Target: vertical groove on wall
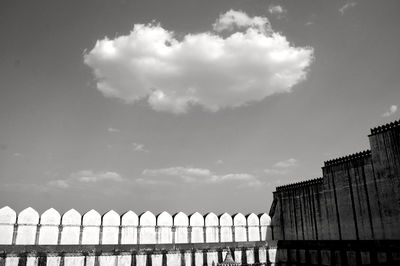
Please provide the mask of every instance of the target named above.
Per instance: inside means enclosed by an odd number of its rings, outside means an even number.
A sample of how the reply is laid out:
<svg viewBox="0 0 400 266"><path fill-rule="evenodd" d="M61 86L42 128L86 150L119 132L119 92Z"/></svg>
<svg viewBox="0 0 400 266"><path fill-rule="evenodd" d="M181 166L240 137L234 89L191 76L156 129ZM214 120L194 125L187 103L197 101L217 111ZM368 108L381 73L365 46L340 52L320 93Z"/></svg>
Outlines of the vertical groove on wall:
<svg viewBox="0 0 400 266"><path fill-rule="evenodd" d="M299 199L300 213L300 218L301 226L302 236L302 240L304 240L305 239L304 224L303 209L305 209L302 205L301 195L299 195L298 201ZM298 190L295 191L298 192Z"/></svg>
<svg viewBox="0 0 400 266"><path fill-rule="evenodd" d="M363 165L361 168L361 174L363 182L366 197L367 209L368 213L368 217L371 233L371 239L375 239L374 228L373 229L372 214L370 202L370 197L368 192L368 188L366 180L365 169L366 162L365 161Z"/></svg>
<svg viewBox="0 0 400 266"><path fill-rule="evenodd" d="M279 199L280 203L280 222L281 220L280 227L280 233L282 236L284 241L285 239L286 241L285 230L286 232L285 228L286 223L284 219L283 207L282 202L282 198L280 195Z"/></svg>
<svg viewBox="0 0 400 266"><path fill-rule="evenodd" d="M326 227L328 230L328 232L326 232L325 239L327 240L332 238L330 237L332 232L330 230L331 226L330 223L328 207L327 197L327 193L326 190L321 190L323 191L322 195L324 200L324 204L325 208L324 207L326 217L325 221L322 222L326 222ZM321 213L321 222L322 220L322 211ZM320 206L320 210L322 210L321 206ZM322 228L323 228L322 224L321 227ZM317 204L321 205L319 203Z"/></svg>
<svg viewBox="0 0 400 266"><path fill-rule="evenodd" d="M150 253L146 252L146 266L152 266L152 258Z"/></svg>
<svg viewBox="0 0 400 266"><path fill-rule="evenodd" d="M79 240L79 244L82 244L83 230L83 226L81 223L80 227Z"/></svg>
<svg viewBox="0 0 400 266"><path fill-rule="evenodd" d="M19 257L18 264L18 266L26 266L27 262L27 255L22 255L24 256Z"/></svg>
<svg viewBox="0 0 400 266"><path fill-rule="evenodd" d="M316 215L316 211L314 199L314 195L318 195L315 190L317 190L316 187L318 185L315 185L311 188L310 188L312 192L310 196L310 203L312 208L313 216L314 229L315 239L318 240L318 228ZM312 200L311 198L312 196Z"/></svg>
<svg viewBox="0 0 400 266"><path fill-rule="evenodd" d="M372 175L373 177L374 186L376 193L376 198L378 206L378 209L380 217L379 221L380 221L382 229L382 237L384 240L386 235L385 232L385 228L383 220L382 209L382 205L379 193L378 186L376 178L377 178L374 165L373 160L371 160Z"/></svg>
<svg viewBox="0 0 400 266"><path fill-rule="evenodd" d="M295 200L293 196L293 190L290 190L291 195L289 197L289 193L288 192L288 197L289 209L290 217L293 217L294 219L291 218L292 232L293 230L293 219L294 221L294 229L295 229L293 233L295 232L296 236L296 239L300 239L298 237L298 229L296 213L296 209ZM293 206L292 206L291 202L293 202ZM293 207L293 210L292 209L291 207Z"/></svg>
<svg viewBox="0 0 400 266"><path fill-rule="evenodd" d="M359 240L359 232L357 220L356 209L355 205L353 188L351 178L350 172L349 167L350 169L350 163L346 164L345 164L348 180L349 185L351 202L353 218L354 225L355 227L356 239Z"/></svg>
<svg viewBox="0 0 400 266"><path fill-rule="evenodd" d="M340 240L342 240L342 235L341 231L340 218L338 204L336 189L335 180L334 181L335 177L333 171L331 171L333 169L330 169L331 175L332 173L332 180L334 196L335 207L336 211L337 221L339 237Z"/></svg>
<svg viewBox="0 0 400 266"><path fill-rule="evenodd" d="M196 266L195 263L195 252L196 251L192 250L191 255L191 266Z"/></svg>
<svg viewBox="0 0 400 266"><path fill-rule="evenodd" d="M286 240L285 233L285 223L286 225L284 218L284 211L282 201L282 194L279 198L281 208L280 213L280 229L283 240Z"/></svg>
<svg viewBox="0 0 400 266"><path fill-rule="evenodd" d="M12 244L15 245L17 236L17 228L18 230L17 225L17 221L14 225L13 232L12 240Z"/></svg>

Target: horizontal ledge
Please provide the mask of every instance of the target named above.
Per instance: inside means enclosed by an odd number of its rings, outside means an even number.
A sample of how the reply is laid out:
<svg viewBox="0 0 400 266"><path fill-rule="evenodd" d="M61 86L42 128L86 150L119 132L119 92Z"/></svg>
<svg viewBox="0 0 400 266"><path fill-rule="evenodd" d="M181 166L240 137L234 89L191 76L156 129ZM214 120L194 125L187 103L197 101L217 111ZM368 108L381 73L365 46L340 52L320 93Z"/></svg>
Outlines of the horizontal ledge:
<svg viewBox="0 0 400 266"><path fill-rule="evenodd" d="M0 245L0 254L42 254L95 254L101 254L140 253L144 252L144 253L156 251L157 252L178 251L201 250L214 250L230 248L245 248L264 247L267 245L267 241L251 241L249 242L230 242L208 243L192 243L170 244L130 244L108 245Z"/></svg>
<svg viewBox="0 0 400 266"><path fill-rule="evenodd" d="M320 250L355 250L366 251L370 250L381 251L387 251L391 250L400 251L400 239L398 240L284 240L270 241L269 246L279 249L297 249Z"/></svg>

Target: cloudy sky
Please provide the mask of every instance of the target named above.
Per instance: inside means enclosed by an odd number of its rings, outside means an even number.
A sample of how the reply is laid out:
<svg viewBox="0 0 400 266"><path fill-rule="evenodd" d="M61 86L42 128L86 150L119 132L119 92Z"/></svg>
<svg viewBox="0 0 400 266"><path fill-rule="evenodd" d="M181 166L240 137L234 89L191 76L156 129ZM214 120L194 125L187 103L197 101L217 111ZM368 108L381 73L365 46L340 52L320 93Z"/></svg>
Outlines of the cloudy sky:
<svg viewBox="0 0 400 266"><path fill-rule="evenodd" d="M394 120L399 118L400 81L399 76L400 2L396 0L381 1L363 0L350 1L184 0L159 1L151 0L24 1L2 0L0 7L0 206L8 205L17 210L30 206L42 211L50 207L63 211L73 208L83 212L93 208L102 212L111 209L121 212L131 209L139 213L146 210L177 212L268 212L275 186L321 176L322 161L367 149L369 128Z"/></svg>

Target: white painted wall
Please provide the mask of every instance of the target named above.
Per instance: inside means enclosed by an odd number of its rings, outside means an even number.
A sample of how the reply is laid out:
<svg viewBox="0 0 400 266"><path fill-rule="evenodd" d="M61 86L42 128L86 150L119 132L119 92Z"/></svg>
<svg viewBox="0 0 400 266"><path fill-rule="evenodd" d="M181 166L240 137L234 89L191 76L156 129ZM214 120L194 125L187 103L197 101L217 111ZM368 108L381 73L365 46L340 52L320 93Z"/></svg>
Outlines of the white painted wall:
<svg viewBox="0 0 400 266"><path fill-rule="evenodd" d="M33 208L28 208L22 211L17 215L15 211L8 207L3 207L0 211L0 244L12 244L14 234L16 244L36 244L49 245L66 244L70 245L79 244L137 244L140 239L140 244L173 243L202 243L254 241L265 240L269 230L270 218L266 213L256 215L252 213L246 216L240 213L231 216L226 213L219 216L213 213L209 213L203 217L198 211L189 216L182 212L177 213L171 216L168 212L163 212L156 216L150 212L146 212L138 217L135 212L129 211L121 216L112 210L102 216L95 210L88 211L83 217L73 208L62 215L54 209L50 209L44 212L39 219L38 213Z"/></svg>
<svg viewBox="0 0 400 266"><path fill-rule="evenodd" d="M260 225L258 216L253 213L247 215L247 220L248 236L248 240L251 241L260 241Z"/></svg>
<svg viewBox="0 0 400 266"><path fill-rule="evenodd" d="M40 228L38 244L43 245L57 245L58 243L59 231L59 227L61 219L61 214L60 216L59 212L52 208L51 208L47 210L41 215L40 222Z"/></svg>
<svg viewBox="0 0 400 266"><path fill-rule="evenodd" d="M132 211L129 211L124 214L123 215L121 219L121 244L137 244L138 228L139 222L137 214Z"/></svg>
<svg viewBox="0 0 400 266"><path fill-rule="evenodd" d="M102 239L101 243L104 244L118 244L119 240L119 236L120 220L121 219L119 214L112 210L111 210L102 216Z"/></svg>
<svg viewBox="0 0 400 266"><path fill-rule="evenodd" d="M156 218L153 213L152 213L148 211L139 216L140 230L140 238L139 240L141 244L155 244L156 242L156 234L155 230L156 222Z"/></svg>
<svg viewBox="0 0 400 266"><path fill-rule="evenodd" d="M71 210L67 211L62 217L62 228L61 239L60 244L79 244L80 236L81 218L81 214L72 208Z"/></svg>
<svg viewBox="0 0 400 266"><path fill-rule="evenodd" d="M204 219L202 215L200 213L196 212L192 214L191 214L189 218L189 221L191 229L191 243L203 243L204 241Z"/></svg>
<svg viewBox="0 0 400 266"><path fill-rule="evenodd" d="M39 215L35 210L30 207L25 209L19 213L17 221L18 227L17 231L16 244L21 245L32 245L36 244L36 235L37 229L39 222Z"/></svg>
<svg viewBox="0 0 400 266"><path fill-rule="evenodd" d="M184 213L183 212L179 212L173 216L173 221L175 229L175 243L189 243L188 236L188 232L189 220L188 216Z"/></svg>
<svg viewBox="0 0 400 266"><path fill-rule="evenodd" d="M81 242L83 245L88 244L92 245L99 244L100 242L100 232L101 218L100 214L96 211L95 210L91 210L88 212L83 216L82 223L83 230L82 231L82 242Z"/></svg>
<svg viewBox="0 0 400 266"><path fill-rule="evenodd" d="M16 212L12 209L7 206L0 209L0 245L8 245L12 244L14 228L14 224L16 223Z"/></svg>
<svg viewBox="0 0 400 266"><path fill-rule="evenodd" d="M234 241L237 242L246 242L247 240L247 229L246 227L247 223L246 219L244 215L240 213L238 213L234 215L233 214L234 233L235 237Z"/></svg>
<svg viewBox="0 0 400 266"><path fill-rule="evenodd" d="M158 238L158 243L172 243L172 233L173 219L171 215L167 212L163 212L157 216Z"/></svg>
<svg viewBox="0 0 400 266"><path fill-rule="evenodd" d="M233 234L232 230L233 222L232 217L227 213L225 213L221 215L219 219L220 227L220 232L221 238L220 242L232 242L233 240Z"/></svg>
<svg viewBox="0 0 400 266"><path fill-rule="evenodd" d="M205 241L208 243L212 243L219 242L219 220L216 214L215 214L211 212L205 216L205 233L206 237Z"/></svg>

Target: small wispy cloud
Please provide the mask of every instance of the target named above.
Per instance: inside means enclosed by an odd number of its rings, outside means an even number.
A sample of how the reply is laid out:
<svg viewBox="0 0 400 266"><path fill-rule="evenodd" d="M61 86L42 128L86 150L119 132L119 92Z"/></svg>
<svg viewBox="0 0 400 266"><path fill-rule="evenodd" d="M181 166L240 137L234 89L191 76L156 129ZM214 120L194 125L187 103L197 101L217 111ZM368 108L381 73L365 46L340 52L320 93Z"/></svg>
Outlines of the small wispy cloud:
<svg viewBox="0 0 400 266"><path fill-rule="evenodd" d="M215 163L220 165L221 164L225 163L224 162L224 161L220 159L215 162Z"/></svg>
<svg viewBox="0 0 400 266"><path fill-rule="evenodd" d="M0 191L8 192L13 191L15 191L19 193L38 193L41 195L49 191L49 187L41 184L23 183L0 183Z"/></svg>
<svg viewBox="0 0 400 266"><path fill-rule="evenodd" d="M294 159L295 158L291 158L286 160L280 161L276 163L270 168L268 168L264 169L264 173L265 173L268 175L285 175L291 172L291 168L298 166L298 160Z"/></svg>
<svg viewBox="0 0 400 266"><path fill-rule="evenodd" d="M134 151L141 152L145 152L145 153L149 152L149 150L145 148L145 145L140 143L133 142L132 144L133 148Z"/></svg>
<svg viewBox="0 0 400 266"><path fill-rule="evenodd" d="M339 9L338 11L342 14L340 15L344 15L345 12L351 8L355 7L358 4L355 2L348 2L345 4L340 8Z"/></svg>
<svg viewBox="0 0 400 266"><path fill-rule="evenodd" d="M16 152L11 155L14 157L23 157L23 154Z"/></svg>
<svg viewBox="0 0 400 266"><path fill-rule="evenodd" d="M270 168L266 168L265 170L264 168L264 173L266 173L268 175L285 175L289 173L289 170L287 169L280 169Z"/></svg>
<svg viewBox="0 0 400 266"><path fill-rule="evenodd" d="M237 173L221 174L217 174L208 169L202 168L185 167L177 166L178 167L173 167L157 169L147 169L143 170L142 175L150 177L152 178L140 178L135 181L144 184L162 184L169 183L173 184L179 182L191 183L206 184L214 184L228 182L236 182L240 184L240 186L258 186L263 184L257 177L251 174L245 173Z"/></svg>
<svg viewBox="0 0 400 266"><path fill-rule="evenodd" d="M273 15L276 15L277 18L280 19L284 17L287 13L287 11L283 6L279 5L275 5L271 4L268 8L268 12Z"/></svg>
<svg viewBox="0 0 400 266"><path fill-rule="evenodd" d="M120 132L120 129L115 128L111 127L110 127L106 130L111 133L116 133Z"/></svg>
<svg viewBox="0 0 400 266"><path fill-rule="evenodd" d="M68 183L67 180L64 180L60 179L58 180L53 180L48 182L47 184L48 186L62 189L66 189L70 187L69 181Z"/></svg>
<svg viewBox="0 0 400 266"><path fill-rule="evenodd" d="M396 105L392 105L389 109L389 110L382 114L382 117L388 117L392 115L397 112L398 108L398 106Z"/></svg>
<svg viewBox="0 0 400 266"><path fill-rule="evenodd" d="M47 184L48 186L57 188L62 189L66 189L74 185L85 183L95 183L104 181L117 182L121 182L125 179L119 174L115 172L109 171L100 171L96 172L92 170L83 170L77 172L71 173L69 177L64 179L51 180Z"/></svg>
<svg viewBox="0 0 400 266"><path fill-rule="evenodd" d="M249 17L246 13L239 11L232 10L220 15L219 19L213 24L213 29L218 32L221 32L226 30L231 31L235 28L245 28L252 27L256 28L262 32L265 32L265 30L270 28L269 20L265 17L259 17L257 16L253 17Z"/></svg>
<svg viewBox="0 0 400 266"><path fill-rule="evenodd" d="M91 170L84 170L71 174L71 178L75 178L80 182L92 183L106 180L118 182L122 181L123 179L118 173L110 171L104 172L95 172Z"/></svg>
<svg viewBox="0 0 400 266"><path fill-rule="evenodd" d="M315 24L316 18L317 20L317 15L315 14L311 14L308 18L305 24L305 26L310 26L314 24Z"/></svg>
<svg viewBox="0 0 400 266"><path fill-rule="evenodd" d="M275 167L282 168L286 168L296 166L298 162L296 159L292 158L282 161L280 161L274 164Z"/></svg>

